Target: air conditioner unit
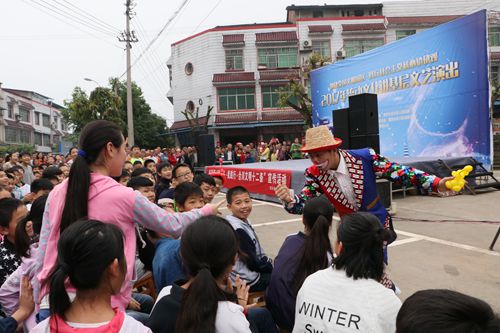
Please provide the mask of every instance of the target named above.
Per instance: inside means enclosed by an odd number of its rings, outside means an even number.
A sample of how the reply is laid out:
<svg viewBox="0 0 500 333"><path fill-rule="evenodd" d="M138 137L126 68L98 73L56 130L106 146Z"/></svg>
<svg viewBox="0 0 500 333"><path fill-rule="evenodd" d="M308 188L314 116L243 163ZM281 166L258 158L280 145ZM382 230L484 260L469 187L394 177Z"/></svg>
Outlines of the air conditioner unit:
<svg viewBox="0 0 500 333"><path fill-rule="evenodd" d="M344 50L338 50L336 53L336 58L339 59L343 59L347 56L346 55Z"/></svg>
<svg viewBox="0 0 500 333"><path fill-rule="evenodd" d="M311 49L312 47L312 41L310 40L304 40L302 43L302 48L305 49Z"/></svg>
<svg viewBox="0 0 500 333"><path fill-rule="evenodd" d="M15 115L14 116L16 121L20 121L21 119L21 117L19 113L15 113Z"/></svg>

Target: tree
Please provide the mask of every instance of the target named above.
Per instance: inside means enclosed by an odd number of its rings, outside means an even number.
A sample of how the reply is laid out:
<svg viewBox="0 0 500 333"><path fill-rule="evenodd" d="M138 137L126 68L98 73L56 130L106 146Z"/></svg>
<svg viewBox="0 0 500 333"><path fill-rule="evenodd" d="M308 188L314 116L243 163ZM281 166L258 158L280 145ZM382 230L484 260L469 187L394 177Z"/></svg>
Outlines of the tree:
<svg viewBox="0 0 500 333"><path fill-rule="evenodd" d="M132 97L135 145L145 148L150 148L171 146L175 145L172 139L168 134L168 127L165 119L153 113L149 105L144 98L142 90L135 82L132 82ZM123 101L121 108L121 115L124 123L127 124L126 97L127 97L126 81L121 81L117 78L111 78L109 81L111 88ZM128 130L126 125L124 127L124 133L127 134Z"/></svg>
<svg viewBox="0 0 500 333"><path fill-rule="evenodd" d="M123 128L124 124L121 114L121 99L108 88L98 87L92 91L89 97L87 95L80 87L75 87L73 91L71 100L64 101L66 108L61 111L63 118L71 127L74 132L72 140L77 137L85 125L91 121L96 120L108 120L114 122Z"/></svg>
<svg viewBox="0 0 500 333"><path fill-rule="evenodd" d="M209 105L207 108L206 118L203 123L200 123L199 111L199 107L196 107L196 111L194 114L193 112L186 109L185 111L181 112L185 117L188 122L190 127L192 131L205 132L207 132L208 128L208 123L212 112L214 107Z"/></svg>
<svg viewBox="0 0 500 333"><path fill-rule="evenodd" d="M73 131L72 139L78 138L81 131L88 122L95 120L106 120L114 122L122 128L125 136L127 136L126 89L126 82L120 82L118 78L111 78L109 81L111 88L102 87L98 87L92 91L89 97L80 87L75 87L70 100L65 101L66 109L61 112L64 119L71 127ZM173 145L172 139L166 135L168 131L167 125L165 119L151 112L151 108L144 98L142 91L133 81L132 86L135 144L145 148L163 147Z"/></svg>
<svg viewBox="0 0 500 333"><path fill-rule="evenodd" d="M289 107L297 111L304 117L305 127L306 129L312 127L312 102L309 96L307 87L303 84L303 80L299 79L290 79L289 84L281 89L279 95L278 106L282 108ZM313 53L307 62L305 67L300 72L300 78L307 78L311 70L322 67L328 63L329 59L323 57L317 53Z"/></svg>

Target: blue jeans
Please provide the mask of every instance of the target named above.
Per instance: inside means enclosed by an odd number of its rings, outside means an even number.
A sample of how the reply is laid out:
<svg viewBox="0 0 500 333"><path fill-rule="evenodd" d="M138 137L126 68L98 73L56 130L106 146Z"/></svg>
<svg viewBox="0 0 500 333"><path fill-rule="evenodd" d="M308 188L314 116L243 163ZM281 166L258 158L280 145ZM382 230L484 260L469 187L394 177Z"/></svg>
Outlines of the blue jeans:
<svg viewBox="0 0 500 333"><path fill-rule="evenodd" d="M126 310L127 315L128 315L140 322L144 324L149 317L150 314L154 305L154 300L151 296L143 294L137 293L132 293L132 298L137 301L140 305L140 311L130 310Z"/></svg>
<svg viewBox="0 0 500 333"><path fill-rule="evenodd" d="M276 325L274 322L271 314L267 308L259 308L255 307L257 308L252 308L248 309L247 316L248 320L252 326L256 327L259 333L278 333Z"/></svg>

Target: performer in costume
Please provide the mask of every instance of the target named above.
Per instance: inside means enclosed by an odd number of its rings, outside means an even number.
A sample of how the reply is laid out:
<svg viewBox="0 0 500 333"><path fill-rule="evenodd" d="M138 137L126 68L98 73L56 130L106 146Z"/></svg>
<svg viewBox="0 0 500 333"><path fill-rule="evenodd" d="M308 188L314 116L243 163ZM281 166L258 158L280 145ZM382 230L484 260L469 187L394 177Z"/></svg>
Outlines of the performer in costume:
<svg viewBox="0 0 500 333"><path fill-rule="evenodd" d="M293 197L286 185L278 185L275 191L277 196L284 202L285 208L291 214L301 214L305 203L308 199L324 194L332 203L340 216L358 211L365 211L376 215L384 227L392 230L391 218L381 201L376 188L376 176L380 177L405 186L416 186L424 195L433 192L447 192L445 182L453 177L440 178L416 169L391 162L370 148L351 150L338 149L343 140L334 137L327 126L319 126L307 130L305 146L300 151L308 153L313 164L305 171L306 181L301 192ZM395 234L391 242L396 238Z"/></svg>

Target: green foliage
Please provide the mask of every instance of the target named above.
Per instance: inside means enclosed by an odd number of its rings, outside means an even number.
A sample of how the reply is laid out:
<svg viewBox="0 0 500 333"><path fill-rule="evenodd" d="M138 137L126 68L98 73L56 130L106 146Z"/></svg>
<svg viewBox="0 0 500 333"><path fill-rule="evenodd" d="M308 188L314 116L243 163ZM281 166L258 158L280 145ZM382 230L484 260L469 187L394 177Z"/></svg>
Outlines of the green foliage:
<svg viewBox="0 0 500 333"><path fill-rule="evenodd" d="M62 109L62 115L65 121L71 126L74 131L74 133L78 135L86 124L94 120L108 120L114 122L123 128L124 124L120 109L121 105L121 99L108 88L98 87L90 93L90 97L79 87L75 87L73 91L71 100L65 101L66 109Z"/></svg>
<svg viewBox="0 0 500 333"><path fill-rule="evenodd" d="M135 144L145 148L154 148L158 146L163 147L174 145L171 138L164 134L168 133L168 127L165 119L155 114L151 110L151 108L144 98L142 90L135 82L132 82L132 99L134 122L134 134ZM126 90L126 81L121 82L116 78L110 78L109 83L112 90L120 97L123 102L121 108L121 114L124 125L124 134L127 135L127 131Z"/></svg>
<svg viewBox="0 0 500 333"><path fill-rule="evenodd" d="M281 108L290 107L297 111L304 117L305 127L306 129L312 127L312 102L309 96L307 88L300 79L298 80L292 79L287 86L283 87L280 91L278 105ZM305 68L302 69L300 74L301 78L307 78L310 71L314 69L322 67L326 65L328 60L317 53L312 53L307 63Z"/></svg>
<svg viewBox="0 0 500 333"><path fill-rule="evenodd" d="M79 134L85 125L91 121L96 120L109 120L119 125L122 129L126 137L127 135L126 89L126 83L118 81L118 78L111 78L109 81L111 88L102 87L98 87L93 90L89 96L79 87L74 88L71 99L65 102L66 109L61 112L64 119L70 126L74 132L69 138L73 141L78 138ZM162 147L173 145L172 139L165 135L168 131L165 119L151 112L151 108L144 98L141 88L137 84L133 82L132 87L133 110L134 116L134 128L135 144L145 148L154 148L158 146Z"/></svg>
<svg viewBox="0 0 500 333"><path fill-rule="evenodd" d="M4 156L4 155L13 153L14 152L24 152L33 153L34 151L34 145L23 144L21 145L12 145L0 146L0 156Z"/></svg>

